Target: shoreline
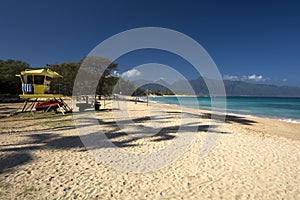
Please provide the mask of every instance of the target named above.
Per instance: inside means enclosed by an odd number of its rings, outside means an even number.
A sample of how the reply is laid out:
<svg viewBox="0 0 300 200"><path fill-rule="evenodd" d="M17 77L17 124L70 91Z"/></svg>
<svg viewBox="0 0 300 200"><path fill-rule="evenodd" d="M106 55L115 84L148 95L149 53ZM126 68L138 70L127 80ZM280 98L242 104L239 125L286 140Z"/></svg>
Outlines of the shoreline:
<svg viewBox="0 0 300 200"><path fill-rule="evenodd" d="M288 139L296 140L300 141L300 123L297 122L285 121L290 119L282 119L267 117L248 115L239 114L235 113L226 113L226 115L223 113L216 111L212 111L201 107L197 109L190 107L181 107L180 105L176 104L170 104L153 101L149 101L149 106L150 108L151 104L155 105L159 105L168 107L168 109L172 109L179 110L183 108L188 111L195 114L202 113L210 114L213 113L217 116L220 115L221 117L224 116L229 119L242 119L247 122L254 123L257 127L259 124L260 128L255 128L254 132L258 132L260 134L264 135L268 135L268 137L282 137ZM228 120L225 120L224 124L228 124ZM147 102L140 102L141 104L145 104ZM274 125L276 126L272 126L272 124ZM253 129L249 129L252 130L253 132ZM266 133L263 132L266 131ZM272 130L270 131L267 130Z"/></svg>
<svg viewBox="0 0 300 200"><path fill-rule="evenodd" d="M244 114L233 111L227 112L227 110L226 108L226 112L212 111L216 114L235 116L242 117L256 118L260 118L271 119L279 121L288 122L286 123L300 124L300 119L294 118L280 117L278 116L274 117L265 115L265 116L257 114ZM180 107L180 105L176 104L170 104L162 102L157 101L149 100L149 103L163 104L165 105L176 106ZM207 111L211 112L212 110L204 107L199 106L199 109L200 110ZM188 96L182 95L184 96L177 95L180 97L196 97L197 99L197 96ZM174 97L174 95L164 95L167 97ZM185 106L183 107L191 108L193 109L193 107L189 107ZM156 96L155 98L160 98L160 96ZM269 97L272 98L278 98L276 97ZM286 98L291 98L289 97L283 97ZM270 98L268 97L263 97L266 98ZM194 109L198 109L198 108L194 108ZM290 97L293 98L295 97ZM152 96L151 98L153 98ZM259 96L258 98L260 98ZM298 98L297 96L296 98Z"/></svg>
<svg viewBox="0 0 300 200"><path fill-rule="evenodd" d="M256 129L262 129L260 130L255 130L255 132L259 132L263 134L263 135L267 135L271 137L278 137L276 136L282 137L288 139L296 140L300 141L300 124L298 123L289 122L281 120L275 118L271 118L255 116L248 116L236 114L226 113L226 117L224 124L228 124L227 118L231 119L235 117L238 121L239 118L244 119L245 122L255 123L256 126L261 126L258 128L253 128ZM220 113L223 117L225 113L212 112L211 110L199 109L195 109L188 107L184 107L184 109L186 109L193 113L206 113L210 114L213 113L218 116ZM160 105L166 106L170 109L178 109L182 108L178 105L168 104L161 104L157 103ZM271 124L275 125L274 128ZM248 129L252 131L254 130L252 129ZM263 133L264 130L267 133ZM277 130L275 129L278 128ZM272 131L267 131L270 130Z"/></svg>

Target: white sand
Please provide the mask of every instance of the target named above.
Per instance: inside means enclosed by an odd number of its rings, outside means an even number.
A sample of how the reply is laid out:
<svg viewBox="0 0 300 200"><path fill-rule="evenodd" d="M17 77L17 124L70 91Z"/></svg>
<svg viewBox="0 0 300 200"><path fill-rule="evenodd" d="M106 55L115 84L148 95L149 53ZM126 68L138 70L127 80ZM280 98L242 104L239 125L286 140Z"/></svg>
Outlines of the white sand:
<svg viewBox="0 0 300 200"><path fill-rule="evenodd" d="M300 199L300 125L269 119L232 117L221 127L211 130L219 133L215 144L211 151L206 157L200 158L200 152L207 137L206 128L210 125L218 124L217 122L205 118L205 112L192 112L187 120L192 122L198 119L200 123L188 125L198 127L196 138L188 150L176 161L159 170L145 173L137 173L125 172L106 165L93 157L83 146L73 125L72 116L46 115L24 116L16 116L0 119L1 127L1 152L0 199L97 199L221 199ZM123 130L118 130L112 122L116 120L124 120L128 119L116 111L97 112L97 116L101 122L101 129L106 132L113 142L117 142L121 149L130 153L155 152L162 149L173 141L174 136L179 136L173 126L180 125L179 112L178 108L166 106L162 108L169 112L162 117L153 104L150 109L145 104L129 102L130 118L136 120L135 125L125 122ZM136 136L121 134L125 132L134 133L140 130L139 127L149 127L156 131L164 128L164 132L157 136L136 139ZM151 123L147 117L149 112L152 119Z"/></svg>

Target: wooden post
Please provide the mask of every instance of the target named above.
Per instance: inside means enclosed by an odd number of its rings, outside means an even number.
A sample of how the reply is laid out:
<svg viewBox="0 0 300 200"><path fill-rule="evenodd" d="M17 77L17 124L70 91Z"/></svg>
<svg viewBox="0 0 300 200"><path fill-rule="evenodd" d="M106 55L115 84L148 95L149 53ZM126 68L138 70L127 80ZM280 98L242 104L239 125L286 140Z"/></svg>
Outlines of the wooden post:
<svg viewBox="0 0 300 200"><path fill-rule="evenodd" d="M105 108L105 101L106 97L104 97L104 103L103 107Z"/></svg>
<svg viewBox="0 0 300 200"><path fill-rule="evenodd" d="M149 104L149 98L148 89L146 90L147 100L147 107Z"/></svg>
<svg viewBox="0 0 300 200"><path fill-rule="evenodd" d="M22 112L24 112L26 107L29 100L30 99L25 99L24 105L22 109Z"/></svg>
<svg viewBox="0 0 300 200"><path fill-rule="evenodd" d="M89 99L88 101L88 96L85 96L85 100L87 105L88 103Z"/></svg>

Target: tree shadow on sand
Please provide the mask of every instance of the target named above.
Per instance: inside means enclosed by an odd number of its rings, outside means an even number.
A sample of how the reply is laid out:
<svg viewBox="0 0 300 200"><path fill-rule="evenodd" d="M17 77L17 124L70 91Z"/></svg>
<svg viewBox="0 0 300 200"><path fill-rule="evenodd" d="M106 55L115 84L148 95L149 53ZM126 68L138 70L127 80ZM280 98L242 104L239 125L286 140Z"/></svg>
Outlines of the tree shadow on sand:
<svg viewBox="0 0 300 200"><path fill-rule="evenodd" d="M15 167L19 165L25 164L33 160L32 156L28 153L24 152L26 153L11 153L0 158L0 173L8 172L12 170Z"/></svg>
<svg viewBox="0 0 300 200"><path fill-rule="evenodd" d="M237 123L243 125L252 125L258 122L256 122L256 121L239 116L229 115L224 116L224 115L214 113L214 114L209 113L205 113L199 114L185 112L173 111L168 111L167 113L175 115L175 114L179 114L183 113L188 116L195 117L199 118L199 119L203 118L204 119L212 119L216 120L223 121L224 118L226 123Z"/></svg>
<svg viewBox="0 0 300 200"><path fill-rule="evenodd" d="M16 167L30 162L35 159L31 156L31 151L52 149L57 150L66 150L73 149L76 151L86 151L81 139L79 136L63 136L58 133L61 131L67 131L75 128L75 126L61 125L62 126L51 127L34 130L18 130L14 132L22 137L26 137L26 140L16 143L5 144L0 146L0 151L5 152L5 156L1 158L0 163L1 165L0 172L6 172L10 171ZM124 119L120 122L128 126L133 126L133 122L138 126L143 127L156 135L149 135L150 142L160 142L174 139L177 134L184 134L184 131L211 132L222 134L229 134L225 132L216 131L217 126L197 123L188 123L181 126L169 126L162 128L146 127L141 123L143 123L153 120L161 121L162 116L152 116L150 117L135 118L130 120ZM145 138L143 137L139 137L138 131L132 135L129 135L125 132L121 130L115 121L105 121L101 119L98 119L99 127L103 126L107 126L110 128L105 133L107 139L117 147L122 148L126 147L128 148L141 145L135 141ZM247 125L255 123L254 121L249 120L238 117L231 116L226 117L226 121L239 123ZM196 115L189 113L191 117L195 117L199 118L204 117L210 118L209 114ZM95 125L92 123L87 123L81 127ZM86 135L80 137L92 137L94 133ZM108 147L105 143L99 148L106 148ZM118 139L123 136L126 139ZM171 114L180 114L178 113L168 113ZM164 115L163 119L167 119ZM183 131L178 133L179 130ZM61 119L64 120L63 116Z"/></svg>
<svg viewBox="0 0 300 200"><path fill-rule="evenodd" d="M248 119L244 117L231 115L226 115L225 118L225 122L228 123L237 123L243 125L252 125L258 122L255 121L250 119ZM221 119L221 121L224 117L224 116L217 114L213 114L213 115L209 113L205 113L201 115L202 118L209 119L217 119L215 120Z"/></svg>

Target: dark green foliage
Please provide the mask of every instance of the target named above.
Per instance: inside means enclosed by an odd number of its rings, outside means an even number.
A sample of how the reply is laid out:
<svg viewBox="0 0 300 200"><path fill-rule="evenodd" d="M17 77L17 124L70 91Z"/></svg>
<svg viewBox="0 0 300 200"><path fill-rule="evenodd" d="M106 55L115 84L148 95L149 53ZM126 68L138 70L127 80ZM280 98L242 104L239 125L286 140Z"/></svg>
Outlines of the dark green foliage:
<svg viewBox="0 0 300 200"><path fill-rule="evenodd" d="M132 95L133 96L145 96L146 95L146 91L140 88L137 88Z"/></svg>
<svg viewBox="0 0 300 200"><path fill-rule="evenodd" d="M77 73L80 66L80 62L67 62L65 63L59 64L55 64L50 66L51 70L52 70L58 73L64 77L62 78L57 78L52 80L51 85L51 90L55 93L60 93L69 96L72 94L72 90L75 78L76 78Z"/></svg>
<svg viewBox="0 0 300 200"><path fill-rule="evenodd" d="M151 88L149 89L148 90L148 94L151 94L159 96L168 95L174 95L174 94L171 90L167 89L159 89Z"/></svg>
<svg viewBox="0 0 300 200"><path fill-rule="evenodd" d="M1 85L0 89L0 93L1 95L5 94L16 95L20 93L21 93L21 82L19 77L16 77L16 74L20 74L20 72L30 68L29 64L26 63L22 61L9 59L5 61L4 60L0 60L0 85Z"/></svg>
<svg viewBox="0 0 300 200"><path fill-rule="evenodd" d="M112 75L114 70L117 70L117 64L112 62L108 59L102 57L94 56L89 56L77 64L80 66L80 70L77 66L73 68L75 72L71 79L72 83L69 83L68 90L68 96L73 92L77 93L73 95L90 95L94 94L103 95L108 96L106 95L111 95L113 86L116 84L118 78ZM74 92L73 90L73 86L76 79L76 86L74 86Z"/></svg>
<svg viewBox="0 0 300 200"><path fill-rule="evenodd" d="M72 95L74 83L77 76L81 76L77 80L78 85L76 86L82 88L80 95L94 94L95 92L99 95L104 95L106 96L111 94L113 87L116 83L118 78L111 75L113 70L117 70L117 64L112 62L105 58L93 56L86 58L79 62L70 62L59 64L51 65L51 69L59 73L64 78L54 79L52 82L52 87L55 92L61 93L68 96ZM97 84L96 88L92 87Z"/></svg>
<svg viewBox="0 0 300 200"><path fill-rule="evenodd" d="M112 95L114 93L121 93L130 95L135 92L137 94L141 94L144 92L139 89L135 91L135 88L133 84L118 77L113 75L113 73L117 68L118 65L105 58L93 56L90 56L79 62L67 62L60 64L47 65L47 67L63 76L63 78L56 78L51 80L51 91L54 93L60 93L64 95L70 96L72 95L74 83L77 76L79 75L77 82L82 83L82 91L81 95L89 94L90 91L99 95L108 96ZM21 93L21 83L20 78L15 76L26 69L30 69L30 66L26 63L21 61L8 59L7 61L0 60L0 84L1 82L0 93L2 97L14 97ZM80 82L80 77L83 77L84 81ZM91 85L94 85L98 87L91 88Z"/></svg>

